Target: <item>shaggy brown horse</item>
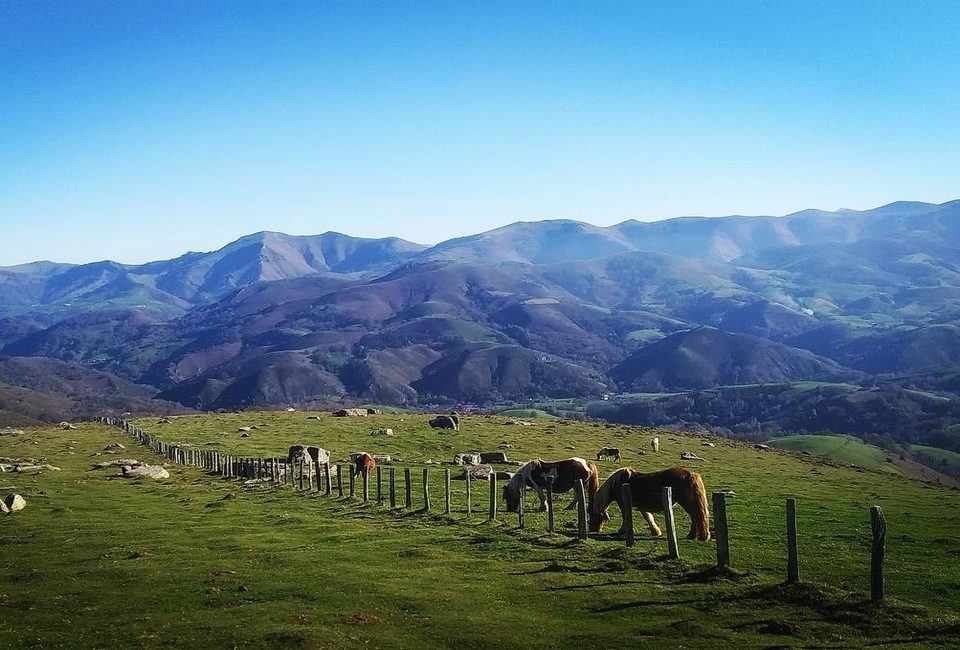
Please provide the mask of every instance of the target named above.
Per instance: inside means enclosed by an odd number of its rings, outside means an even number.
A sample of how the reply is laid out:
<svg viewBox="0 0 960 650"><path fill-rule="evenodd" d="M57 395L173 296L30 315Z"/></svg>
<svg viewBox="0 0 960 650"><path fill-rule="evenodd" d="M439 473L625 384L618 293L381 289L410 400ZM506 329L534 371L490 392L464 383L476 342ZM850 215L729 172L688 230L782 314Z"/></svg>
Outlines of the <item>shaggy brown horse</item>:
<svg viewBox="0 0 960 650"><path fill-rule="evenodd" d="M679 504L691 517L691 527L687 539L710 540L709 515L706 490L700 475L682 467L676 467L650 473L640 473L630 468L617 469L600 487L592 503L590 515L590 530L598 533L609 518L607 510L612 502L616 502L623 512L622 495L622 484L630 484L632 507L641 512L648 524L653 536L659 536L661 532L651 513L663 512L662 487L671 487L674 505Z"/></svg>
<svg viewBox="0 0 960 650"><path fill-rule="evenodd" d="M368 452L356 452L350 454L352 464L351 467L351 476L357 476L364 473L368 473L376 468L376 461Z"/></svg>
<svg viewBox="0 0 960 650"><path fill-rule="evenodd" d="M554 475L552 491L556 493L571 491L576 479L583 479L588 508L592 503L599 486L599 474L595 463L578 457L573 457L562 461L550 462L539 459L533 460L520 467L503 489L508 512L514 512L518 510L524 484L536 491L541 503L539 511L548 511L548 506L545 491L549 476ZM573 501L567 509L575 507L577 501Z"/></svg>

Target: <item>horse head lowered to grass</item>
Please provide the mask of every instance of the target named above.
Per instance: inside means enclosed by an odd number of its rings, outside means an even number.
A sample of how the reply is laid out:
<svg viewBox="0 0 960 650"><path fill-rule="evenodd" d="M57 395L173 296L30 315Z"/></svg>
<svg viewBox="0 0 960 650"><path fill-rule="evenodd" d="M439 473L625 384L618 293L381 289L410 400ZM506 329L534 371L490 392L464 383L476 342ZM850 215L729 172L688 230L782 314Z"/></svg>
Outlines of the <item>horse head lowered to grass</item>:
<svg viewBox="0 0 960 650"><path fill-rule="evenodd" d="M622 484L630 484L632 506L642 514L654 536L659 536L661 532L653 517L652 512L663 512L662 487L671 487L674 505L679 504L691 517L691 527L687 539L710 540L709 513L705 486L700 475L682 467L676 467L656 472L640 473L628 467L616 470L599 488L591 504L590 517L590 532L599 532L609 518L607 511L611 503L616 502L623 512L622 493Z"/></svg>
<svg viewBox="0 0 960 650"><path fill-rule="evenodd" d="M599 486L599 474L595 463L577 456L560 461L550 462L539 459L532 460L520 467L503 489L503 495L506 502L508 512L517 512L522 495L522 489L524 485L535 490L540 500L540 511L548 511L548 506L545 492L550 476L554 476L552 491L558 493L570 491L577 479L583 479L587 504L591 504ZM575 500L567 508L575 507Z"/></svg>

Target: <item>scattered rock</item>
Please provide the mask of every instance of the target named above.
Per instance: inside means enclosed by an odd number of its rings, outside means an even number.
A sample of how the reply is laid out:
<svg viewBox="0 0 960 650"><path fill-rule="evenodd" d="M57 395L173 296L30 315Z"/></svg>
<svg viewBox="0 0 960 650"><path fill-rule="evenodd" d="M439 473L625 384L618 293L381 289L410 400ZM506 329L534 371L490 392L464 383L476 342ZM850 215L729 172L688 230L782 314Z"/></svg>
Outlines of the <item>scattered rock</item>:
<svg viewBox="0 0 960 650"><path fill-rule="evenodd" d="M93 465L93 469L100 469L115 466L137 467L143 464L141 462L135 459L117 459L109 461L104 461Z"/></svg>
<svg viewBox="0 0 960 650"><path fill-rule="evenodd" d="M123 467L123 476L127 478L145 478L162 479L169 478L170 474L163 466L153 466L141 465L137 467Z"/></svg>
<svg viewBox="0 0 960 650"><path fill-rule="evenodd" d="M383 463L392 462L392 457L388 454L371 454L372 458L378 463Z"/></svg>
<svg viewBox="0 0 960 650"><path fill-rule="evenodd" d="M688 452L684 451L685 452L680 452L680 460L692 460L703 461L704 459L692 452Z"/></svg>
<svg viewBox="0 0 960 650"><path fill-rule="evenodd" d="M454 477L458 480L465 480L469 477L470 480L489 480L489 476L495 472L492 466L488 464L478 464L478 465L466 467L460 476Z"/></svg>
<svg viewBox="0 0 960 650"><path fill-rule="evenodd" d="M351 417L362 416L364 417L368 415L368 409L362 408L350 408L348 409L342 409L332 412L333 416L338 417Z"/></svg>
<svg viewBox="0 0 960 650"><path fill-rule="evenodd" d="M373 430L370 435L374 435L375 436L379 435L388 436L394 436L393 428L379 428Z"/></svg>
<svg viewBox="0 0 960 650"><path fill-rule="evenodd" d="M457 453L454 458L454 463L458 465L479 465L481 462L479 453Z"/></svg>
<svg viewBox="0 0 960 650"><path fill-rule="evenodd" d="M4 513L11 513L20 511L26 507L26 501L21 495L13 493L6 496L3 502Z"/></svg>
<svg viewBox="0 0 960 650"><path fill-rule="evenodd" d="M501 451L495 452L480 452L480 463L507 463L508 460L505 452Z"/></svg>

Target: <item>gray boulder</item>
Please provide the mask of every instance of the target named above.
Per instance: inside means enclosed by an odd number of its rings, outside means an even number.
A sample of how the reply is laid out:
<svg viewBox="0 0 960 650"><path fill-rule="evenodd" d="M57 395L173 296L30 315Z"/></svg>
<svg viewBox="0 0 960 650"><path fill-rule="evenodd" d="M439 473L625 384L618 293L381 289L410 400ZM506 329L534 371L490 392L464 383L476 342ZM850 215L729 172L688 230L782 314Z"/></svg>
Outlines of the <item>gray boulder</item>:
<svg viewBox="0 0 960 650"><path fill-rule="evenodd" d="M501 451L495 452L480 452L480 463L505 463L509 462L505 452Z"/></svg>
<svg viewBox="0 0 960 650"><path fill-rule="evenodd" d="M481 462L480 454L476 453L457 453L454 458L454 463L458 465L479 465Z"/></svg>
<svg viewBox="0 0 960 650"><path fill-rule="evenodd" d="M153 466L141 465L137 467L123 467L123 476L129 478L145 478L162 479L169 478L170 474L163 466Z"/></svg>
<svg viewBox="0 0 960 650"><path fill-rule="evenodd" d="M17 512L25 508L26 502L22 496L18 494L10 494L5 497L2 503L3 504L2 508L4 513L10 513Z"/></svg>

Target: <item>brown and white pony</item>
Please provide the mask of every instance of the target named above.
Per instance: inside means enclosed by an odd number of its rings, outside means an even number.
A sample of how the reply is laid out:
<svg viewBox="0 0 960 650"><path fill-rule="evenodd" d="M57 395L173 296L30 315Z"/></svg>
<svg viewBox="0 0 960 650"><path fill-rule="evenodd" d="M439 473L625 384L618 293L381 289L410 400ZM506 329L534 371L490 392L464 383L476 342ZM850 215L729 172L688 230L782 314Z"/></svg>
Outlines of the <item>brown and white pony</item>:
<svg viewBox="0 0 960 650"><path fill-rule="evenodd" d="M687 539L710 540L709 514L705 487L700 475L682 467L676 467L652 473L640 473L628 467L618 469L600 486L592 503L590 514L590 532L599 532L609 518L607 511L611 503L616 502L623 513L622 494L622 484L630 484L632 506L641 513L649 526L652 536L659 536L661 532L653 517L652 512L663 512L662 487L671 487L674 505L679 504L691 517L691 527Z"/></svg>
<svg viewBox="0 0 960 650"><path fill-rule="evenodd" d="M540 500L540 511L548 511L548 506L545 492L549 476L554 475L552 490L555 494L572 490L576 479L583 479L588 509L599 487L599 474L595 463L578 457L573 457L564 460L553 462L544 461L540 459L532 460L520 467L503 489L503 495L506 502L508 512L517 512L522 495L522 487L525 485L535 490ZM573 501L567 509L575 507L577 501Z"/></svg>
<svg viewBox="0 0 960 650"><path fill-rule="evenodd" d="M350 454L351 463L351 476L358 476L361 474L368 473L376 468L376 461L368 452L355 452Z"/></svg>

